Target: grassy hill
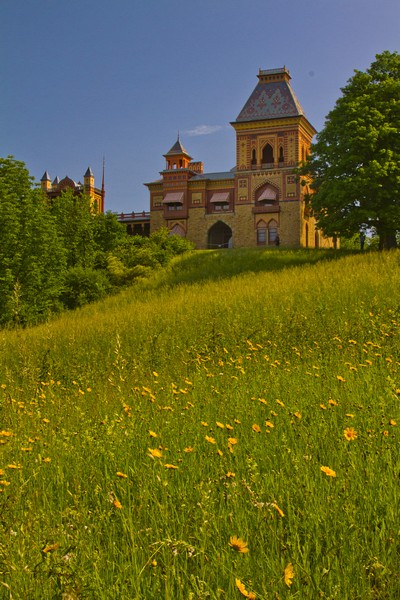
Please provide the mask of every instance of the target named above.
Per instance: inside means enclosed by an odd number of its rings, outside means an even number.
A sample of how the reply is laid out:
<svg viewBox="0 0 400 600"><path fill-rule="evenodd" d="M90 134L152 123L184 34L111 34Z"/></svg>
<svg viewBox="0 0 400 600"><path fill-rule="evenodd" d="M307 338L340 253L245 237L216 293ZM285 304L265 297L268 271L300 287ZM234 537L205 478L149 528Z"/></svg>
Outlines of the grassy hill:
<svg viewBox="0 0 400 600"><path fill-rule="evenodd" d="M200 251L177 259L165 270L119 295L33 329L0 332L0 528L0 597L18 599L186 599L284 598L393 599L400 597L398 496L400 403L399 356L400 252L351 254L329 251L273 250Z"/></svg>

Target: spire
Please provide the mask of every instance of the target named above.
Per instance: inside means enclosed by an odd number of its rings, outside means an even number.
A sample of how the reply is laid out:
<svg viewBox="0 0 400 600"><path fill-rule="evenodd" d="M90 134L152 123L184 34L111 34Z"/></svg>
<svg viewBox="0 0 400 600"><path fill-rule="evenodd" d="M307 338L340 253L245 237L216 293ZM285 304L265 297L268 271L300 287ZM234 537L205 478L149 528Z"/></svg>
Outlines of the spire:
<svg viewBox="0 0 400 600"><path fill-rule="evenodd" d="M103 209L104 210L105 189L105 158L103 155L102 174L102 182L101 193L102 197Z"/></svg>
<svg viewBox="0 0 400 600"><path fill-rule="evenodd" d="M40 181L43 182L47 181L51 181L48 171L45 171L45 172L42 177Z"/></svg>

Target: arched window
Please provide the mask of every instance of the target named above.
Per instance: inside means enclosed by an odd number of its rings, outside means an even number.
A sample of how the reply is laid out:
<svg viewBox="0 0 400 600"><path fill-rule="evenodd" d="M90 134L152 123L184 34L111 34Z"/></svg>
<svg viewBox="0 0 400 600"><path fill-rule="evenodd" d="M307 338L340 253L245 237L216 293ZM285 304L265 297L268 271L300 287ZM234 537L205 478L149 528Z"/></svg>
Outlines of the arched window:
<svg viewBox="0 0 400 600"><path fill-rule="evenodd" d="M251 159L251 163L252 165L256 165L257 161L256 156L256 150L254 149L252 150Z"/></svg>
<svg viewBox="0 0 400 600"><path fill-rule="evenodd" d="M268 245L275 245L277 244L278 236L278 223L273 219L271 219L268 224Z"/></svg>
<svg viewBox="0 0 400 600"><path fill-rule="evenodd" d="M263 149L262 154L262 162L264 167L273 165L274 161L273 149L271 145L270 144L266 144Z"/></svg>
<svg viewBox="0 0 400 600"><path fill-rule="evenodd" d="M284 157L283 148L284 147L280 146L279 151L279 162L280 166L282 166L284 162Z"/></svg>
<svg viewBox="0 0 400 600"><path fill-rule="evenodd" d="M265 221L264 220L260 220L257 224L257 245L266 245L267 239L267 225Z"/></svg>

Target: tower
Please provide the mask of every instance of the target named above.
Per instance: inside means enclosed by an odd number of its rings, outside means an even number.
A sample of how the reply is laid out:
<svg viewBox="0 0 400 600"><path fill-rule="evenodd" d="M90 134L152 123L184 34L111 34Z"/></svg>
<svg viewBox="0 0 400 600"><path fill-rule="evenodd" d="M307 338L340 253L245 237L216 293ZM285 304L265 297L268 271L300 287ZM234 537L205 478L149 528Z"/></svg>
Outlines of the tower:
<svg viewBox="0 0 400 600"><path fill-rule="evenodd" d="M94 176L92 171L90 167L89 166L84 176L84 187L85 193L92 197L94 192Z"/></svg>
<svg viewBox="0 0 400 600"><path fill-rule="evenodd" d="M41 181L41 187L44 191L48 192L47 191L51 190L51 180L48 172L46 171L43 175L40 181Z"/></svg>

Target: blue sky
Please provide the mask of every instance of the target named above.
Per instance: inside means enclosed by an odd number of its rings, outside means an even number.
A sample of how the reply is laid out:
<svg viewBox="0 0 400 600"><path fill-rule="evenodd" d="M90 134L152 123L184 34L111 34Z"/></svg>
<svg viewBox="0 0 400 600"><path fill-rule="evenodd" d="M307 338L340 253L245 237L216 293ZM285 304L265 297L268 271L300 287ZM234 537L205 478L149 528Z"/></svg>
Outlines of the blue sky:
<svg viewBox="0 0 400 600"><path fill-rule="evenodd" d="M400 51L400 1L396 0L212 0L3 0L0 4L0 156L12 155L25 163L37 182L46 169L52 178L68 176L79 181L89 165L93 169L97 187L101 185L102 160L105 155L106 193L106 210L129 212L149 209L148 192L143 183L157 179L165 164L163 156L175 142L179 130L182 143L194 159L203 161L207 172L230 170L235 164L235 134L229 123L235 120L257 82L257 70L287 66L292 76L292 86L309 120L319 131L354 69L366 70L380 51Z"/></svg>

